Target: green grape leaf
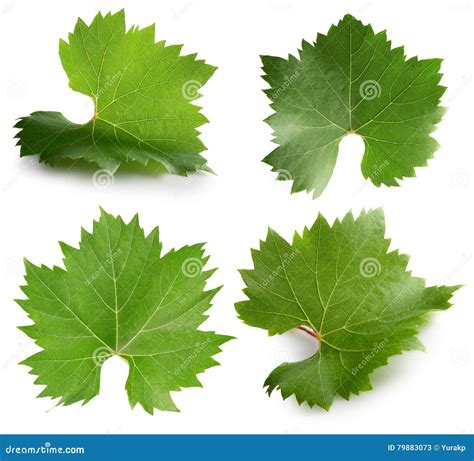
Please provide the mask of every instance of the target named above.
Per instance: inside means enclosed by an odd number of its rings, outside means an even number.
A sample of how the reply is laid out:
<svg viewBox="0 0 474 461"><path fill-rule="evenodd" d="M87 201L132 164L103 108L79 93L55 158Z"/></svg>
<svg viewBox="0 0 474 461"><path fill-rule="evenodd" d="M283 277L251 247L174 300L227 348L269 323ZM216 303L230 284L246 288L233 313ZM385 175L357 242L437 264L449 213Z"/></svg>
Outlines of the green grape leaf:
<svg viewBox="0 0 474 461"><path fill-rule="evenodd" d="M26 285L21 288L28 298L16 301L28 314L34 324L20 328L43 349L22 362L31 368L31 373L38 376L36 383L46 386L39 397L60 398L60 404L68 405L80 401L87 402L99 393L101 368L104 362L112 356L119 356L128 363L129 371L126 388L132 409L138 402L150 414L154 409L178 411L169 392L202 385L195 375L218 364L212 357L230 337L196 329L207 317L205 313L211 305L211 300L220 288L204 291L204 285L214 270L202 270L209 257L204 257L202 243L170 251L162 257L158 227L145 237L136 215L127 225L120 217L115 218L102 210L100 220L94 223L92 234L82 229L79 249L60 242L65 268L36 266L26 260Z"/></svg>
<svg viewBox="0 0 474 461"><path fill-rule="evenodd" d="M279 146L264 159L278 174L278 180L293 180L292 192L312 191L314 199L322 194L331 177L337 160L339 142L346 134L355 133L363 138L365 149L361 167L363 175L377 185L397 186L399 179L416 176L414 167L425 166L439 145L430 135L445 111L439 104L445 88L439 85L441 59L419 60L415 57L407 60L402 47L392 49L385 32L375 33L370 25L365 25L348 14L325 35L318 34L316 43L303 42L298 58L290 55L287 59L262 55L264 78L270 86L266 91L275 112L266 120L274 131L274 141Z"/></svg>
<svg viewBox="0 0 474 461"><path fill-rule="evenodd" d="M135 26L127 31L125 25L125 16L123 10L115 14L97 15L89 26L79 18L73 33L69 33L69 42L60 40L59 54L71 88L92 98L94 103L94 115L86 124L73 123L57 112L35 112L28 116L20 119L16 125L20 130L16 136L21 147L21 156L39 155L40 161L53 165L61 161L87 160L112 173L123 163L135 162L146 166L150 160L162 165L171 173L182 175L199 170L210 171L205 158L199 154L206 148L199 138L198 127L206 123L207 119L200 112L201 108L192 103L200 96L199 90L217 69L196 58L196 54L180 56L181 46L166 46L164 41L155 43L155 25L140 29Z"/></svg>
<svg viewBox="0 0 474 461"><path fill-rule="evenodd" d="M386 364L389 357L410 350L423 348L417 337L419 327L427 320L427 313L436 310L444 310L451 306L449 300L457 287L425 287L424 280L413 276L406 269L408 257L395 251L388 252L390 241L384 237L385 225L381 209L362 213L356 220L350 213L330 227L323 217L319 216L312 227L304 230L302 235L295 233L292 245L270 229L266 239L260 245L260 249L252 251L254 270L241 270L248 300L237 303L236 308L241 319L249 325L268 330L269 335L281 334L295 328L303 329L318 341L319 347L314 356L295 363L284 363L271 372L265 383L269 394L276 388L280 389L284 399L294 394L299 404L306 401L310 406L317 405L328 410L337 395L349 400L350 395L371 389L370 374L377 368Z"/></svg>

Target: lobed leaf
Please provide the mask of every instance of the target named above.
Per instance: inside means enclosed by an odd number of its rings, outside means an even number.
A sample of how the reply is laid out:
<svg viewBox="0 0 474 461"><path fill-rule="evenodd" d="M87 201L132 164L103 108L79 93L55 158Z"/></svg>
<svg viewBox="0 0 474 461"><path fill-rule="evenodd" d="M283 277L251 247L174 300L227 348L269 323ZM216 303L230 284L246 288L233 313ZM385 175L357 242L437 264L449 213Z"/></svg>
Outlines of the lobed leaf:
<svg viewBox="0 0 474 461"><path fill-rule="evenodd" d="M119 217L115 218L102 210L100 220L94 223L92 234L83 229L79 249L60 243L64 258L64 268L37 266L26 260L26 285L21 288L28 298L16 301L28 314L34 324L20 328L43 349L22 362L31 368L31 373L38 376L36 383L46 386L40 397L60 398L60 404L68 405L80 401L87 402L99 393L101 367L106 360L113 356L122 357L130 366L126 388L131 406L140 403L147 412L152 413L154 409L178 411L169 392L202 385L195 375L219 363L212 358L231 337L198 330L199 325L207 318L205 314L219 288L205 291L204 287L213 270L202 270L207 261L202 244L187 246L162 255L158 227L146 237L136 215L128 225Z"/></svg>
<svg viewBox="0 0 474 461"><path fill-rule="evenodd" d="M305 229L302 235L296 234L291 245L273 230L269 230L267 237L258 250L252 250L254 269L240 271L246 286L244 292L249 299L236 304L236 309L241 319L249 325L267 330L270 335L281 334L295 328L303 328L319 342L319 349L311 358L294 363L284 363L271 372L265 383L269 394L278 387L285 399L294 394L299 403L306 402L311 406L317 405L328 410L337 395L349 400L350 395L371 389L370 374L377 368L386 364L389 357L423 347L416 336L428 313L449 308L451 295L459 287L425 287L424 280L413 276L406 269L408 257L395 251L387 252L390 241L384 238L385 228L382 210L363 212L356 220L349 212L342 221L336 221L331 227L321 214L310 229Z"/></svg>
<svg viewBox="0 0 474 461"><path fill-rule="evenodd" d="M122 163L137 163L145 166L151 161L163 165L169 172L181 175L200 170L210 171L205 158L199 154L206 148L199 138L198 127L206 123L207 119L200 112L200 108L191 102L200 97L199 91L217 69L192 55L182 56L179 45L166 46L164 41L155 43L155 25L140 29L135 26L126 31L124 10L115 14L97 15L89 26L79 19L67 42L61 39L59 50L60 58L72 89L92 98L94 105L94 113L90 121L84 124L73 123L57 112L35 112L28 116L21 118L15 126L21 129L16 137L21 148L21 156L38 155L41 161L53 165L65 160L73 161L84 160L91 162L113 174Z"/></svg>
<svg viewBox="0 0 474 461"><path fill-rule="evenodd" d="M349 133L360 135L364 139L365 151L361 166L363 175L377 185L397 186L400 178L415 176L415 167L425 166L439 145L430 135L445 111L439 104L446 87L439 85L441 59L406 58L402 47L392 49L385 32L375 33L370 25L365 25L348 14L336 26L331 26L327 35L318 34L316 43L303 42L297 58L291 55L286 59L270 56L262 56L264 78L271 87L266 91L275 112L266 120L274 131L274 141L279 146L263 160L279 173L278 179L293 181L292 192L312 191L314 198L321 195L331 178L337 159L339 142Z"/></svg>

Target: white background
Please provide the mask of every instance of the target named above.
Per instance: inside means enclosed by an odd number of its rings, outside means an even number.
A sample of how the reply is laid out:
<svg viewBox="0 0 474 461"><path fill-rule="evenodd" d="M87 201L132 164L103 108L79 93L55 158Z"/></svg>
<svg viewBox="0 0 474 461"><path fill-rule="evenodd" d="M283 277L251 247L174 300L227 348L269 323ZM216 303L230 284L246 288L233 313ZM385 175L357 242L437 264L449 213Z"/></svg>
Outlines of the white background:
<svg viewBox="0 0 474 461"><path fill-rule="evenodd" d="M473 237L472 59L473 11L469 0L437 1L224 1L25 1L2 0L0 10L1 76L0 178L1 210L0 243L0 432L13 433L296 433L464 433L473 431L473 335L474 321L472 277ZM128 219L137 211L146 230L159 224L165 249L206 240L211 265L219 268L210 285L226 285L216 297L210 318L203 327L238 337L225 345L218 359L222 365L199 376L205 387L188 389L173 395L182 413L156 412L152 418L138 406L132 412L124 390L127 368L118 358L108 361L102 371L101 394L85 406L56 407L51 400L34 398L41 390L26 367L15 364L38 349L17 327L29 321L12 299L23 296L19 288L23 281L22 257L37 263L60 264L59 240L77 245L81 225L89 229L101 206ZM329 412L297 405L293 397L284 402L277 391L270 399L261 387L266 377L280 362L307 357L315 350L310 338L299 331L268 339L265 331L246 326L237 319L232 303L244 298L238 268L251 268L250 247L256 247L270 225L286 238L314 221L320 211L331 221L347 212L384 205L388 233L395 247L412 256L409 268L429 284L469 284L454 295L454 308L436 315L420 334L428 352L412 352L391 359L389 365L373 374L374 390L346 401L337 399ZM363 148L361 139L344 139L333 179L321 198L314 200L304 193L290 195L290 182L277 182L269 167L259 161L274 148L270 129L262 120L271 113L263 90L259 54L284 56L295 52L304 37L308 41L350 12L379 31L386 28L395 46L404 45L408 56L443 57L443 82L448 88L442 102L450 108L434 135L442 146L428 167L418 169L416 178L404 180L400 188L377 188L364 180L359 169ZM125 7L128 26L157 23L157 38L184 45L184 53L194 52L220 68L203 90L204 97L199 101L211 123L202 128L208 162L218 175L201 174L186 178L167 175L155 179L138 174L117 174L112 186L100 189L92 181L93 171L56 170L19 156L14 140L13 120L36 110L61 111L74 122L85 122L92 116L92 104L86 97L70 90L58 56L58 40L72 30L79 15L88 23L100 8L103 13Z"/></svg>

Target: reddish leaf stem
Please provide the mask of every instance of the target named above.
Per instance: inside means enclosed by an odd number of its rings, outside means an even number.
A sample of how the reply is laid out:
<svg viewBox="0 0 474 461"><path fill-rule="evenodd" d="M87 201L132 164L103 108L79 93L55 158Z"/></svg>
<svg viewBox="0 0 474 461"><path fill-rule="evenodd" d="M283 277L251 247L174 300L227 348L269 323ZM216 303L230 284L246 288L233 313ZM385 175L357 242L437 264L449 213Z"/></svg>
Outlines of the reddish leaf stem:
<svg viewBox="0 0 474 461"><path fill-rule="evenodd" d="M319 340L319 338L318 334L311 329L304 326L300 326L296 328L300 330Z"/></svg>

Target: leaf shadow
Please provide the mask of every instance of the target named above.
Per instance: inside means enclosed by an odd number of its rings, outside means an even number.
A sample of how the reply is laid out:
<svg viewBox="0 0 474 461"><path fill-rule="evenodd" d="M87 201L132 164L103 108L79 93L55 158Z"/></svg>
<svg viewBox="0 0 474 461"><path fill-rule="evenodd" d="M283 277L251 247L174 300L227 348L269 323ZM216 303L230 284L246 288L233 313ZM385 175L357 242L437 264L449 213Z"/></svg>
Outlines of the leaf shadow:
<svg viewBox="0 0 474 461"><path fill-rule="evenodd" d="M158 177L169 174L165 167L161 163L150 161L145 165L136 162L122 163L115 173L114 171L113 176L124 176L132 174L148 177ZM46 165L47 167L57 169L63 173L67 173L90 176L99 171L108 171L105 169L101 169L95 164L82 159L78 159L76 160L61 160L53 167ZM112 175L111 171L109 174Z"/></svg>

